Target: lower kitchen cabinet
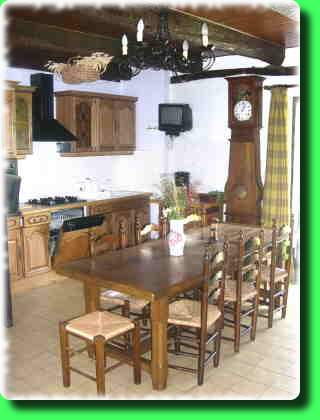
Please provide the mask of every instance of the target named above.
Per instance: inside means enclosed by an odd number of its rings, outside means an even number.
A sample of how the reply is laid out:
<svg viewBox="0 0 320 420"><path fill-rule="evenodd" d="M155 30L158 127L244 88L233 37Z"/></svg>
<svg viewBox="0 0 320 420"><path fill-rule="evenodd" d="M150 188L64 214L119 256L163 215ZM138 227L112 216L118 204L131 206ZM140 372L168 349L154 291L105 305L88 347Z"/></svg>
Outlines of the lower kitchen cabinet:
<svg viewBox="0 0 320 420"><path fill-rule="evenodd" d="M15 281L19 280L23 277L24 273L23 243L21 226L20 225L20 217L9 217L7 225L8 225L8 256L9 270L11 281Z"/></svg>
<svg viewBox="0 0 320 420"><path fill-rule="evenodd" d="M148 205L136 210L135 211L135 226L138 222L139 224L141 229L147 225L150 224L150 205ZM149 235L143 235L141 239L142 241L146 241L149 239Z"/></svg>
<svg viewBox="0 0 320 420"><path fill-rule="evenodd" d="M110 234L110 233L114 234L117 239L116 248L120 248L120 239L121 231L125 230L127 239L125 243L126 247L135 245L135 227L137 216L139 219L141 228L142 227L150 223L150 207L149 196L139 198L129 198L125 200L102 202L89 206L89 215L100 214L104 214L106 218L105 225L107 228L106 233Z"/></svg>
<svg viewBox="0 0 320 420"><path fill-rule="evenodd" d="M23 234L24 258L24 266L25 276L27 277L49 271L51 268L51 264L48 245L49 241L49 214L44 214L40 215L35 215L24 218L24 225L22 230Z"/></svg>

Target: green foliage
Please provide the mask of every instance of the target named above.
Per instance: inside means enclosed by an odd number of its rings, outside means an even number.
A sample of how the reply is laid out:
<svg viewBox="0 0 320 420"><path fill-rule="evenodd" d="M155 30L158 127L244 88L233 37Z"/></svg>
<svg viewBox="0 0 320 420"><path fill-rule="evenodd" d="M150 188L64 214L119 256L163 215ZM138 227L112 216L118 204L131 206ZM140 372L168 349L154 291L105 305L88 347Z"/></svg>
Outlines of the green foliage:
<svg viewBox="0 0 320 420"><path fill-rule="evenodd" d="M182 186L177 187L174 181L168 177L162 177L160 185L160 189L164 207L165 215L170 219L184 219L186 215L186 210L188 206L188 195L186 187Z"/></svg>

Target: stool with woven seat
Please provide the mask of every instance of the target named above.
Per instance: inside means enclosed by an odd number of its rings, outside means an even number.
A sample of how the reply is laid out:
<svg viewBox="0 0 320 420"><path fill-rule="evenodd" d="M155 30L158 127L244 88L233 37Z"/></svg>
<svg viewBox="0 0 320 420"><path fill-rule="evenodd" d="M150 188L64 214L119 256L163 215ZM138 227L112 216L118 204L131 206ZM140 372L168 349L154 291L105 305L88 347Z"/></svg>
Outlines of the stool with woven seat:
<svg viewBox="0 0 320 420"><path fill-rule="evenodd" d="M141 381L140 348L140 331L139 324L119 315L103 311L97 311L66 321L60 322L60 337L61 355L63 379L63 385L68 388L71 383L71 371L76 372L96 382L98 395L105 395L105 373L123 363L118 363L106 369L106 343L112 345L112 340L123 335L132 334L132 346L126 354L131 356L133 365L134 383L139 385ZM96 376L94 377L70 365L70 358L79 352L86 350L87 346L78 351L69 347L69 334L93 344L94 349L96 369Z"/></svg>
<svg viewBox="0 0 320 420"><path fill-rule="evenodd" d="M273 220L272 233L272 246L265 248L263 256L263 263L261 275L260 298L260 304L267 307L267 315L261 309L258 316L268 318L268 328L272 328L273 324L274 314L281 311L281 319L285 318L286 314L290 275L291 271L292 237L293 221L292 216L290 226L282 226L279 230L277 229L276 220Z"/></svg>
<svg viewBox="0 0 320 420"><path fill-rule="evenodd" d="M238 242L232 244L235 250L237 256L236 261L230 272L226 278L224 300L225 298L224 311L224 320L225 326L233 328L233 337L223 336L223 339L234 341L234 351L239 353L240 347L240 338L244 335L250 333L251 342L255 340L256 332L258 309L260 281L261 277L261 270L263 231L260 231L259 237L253 236L244 240L244 234L240 230ZM247 325L242 321L247 317L251 317L251 324Z"/></svg>
<svg viewBox="0 0 320 420"><path fill-rule="evenodd" d="M221 332L223 325L223 316L225 277L226 273L225 269L227 261L228 243L224 243L224 258L218 257L215 248L207 245L203 265L203 280L201 285L196 294L200 300L188 299L183 298L172 302L169 306L169 312L168 323L170 332L170 327L174 326L175 332L173 335L174 347L172 350L169 346L168 352L178 356L188 356L197 359L197 369L169 363L168 367L192 373L196 373L198 385L202 385L204 380L204 369L206 364L212 359L216 368L219 364L220 352ZM208 303L209 287L216 297L217 304L213 305ZM209 343L213 343L213 350L208 349Z"/></svg>

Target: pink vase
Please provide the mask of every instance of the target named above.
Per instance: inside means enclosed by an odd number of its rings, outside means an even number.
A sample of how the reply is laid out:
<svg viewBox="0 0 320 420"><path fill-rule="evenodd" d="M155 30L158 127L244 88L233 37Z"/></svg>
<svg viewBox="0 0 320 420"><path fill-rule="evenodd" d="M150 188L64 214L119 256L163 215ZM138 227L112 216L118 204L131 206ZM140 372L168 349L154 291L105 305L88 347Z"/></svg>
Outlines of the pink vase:
<svg viewBox="0 0 320 420"><path fill-rule="evenodd" d="M184 254L184 246L186 238L185 239L184 228L184 222L183 218L178 220L170 220L170 232L168 236L169 250L171 256L183 256Z"/></svg>

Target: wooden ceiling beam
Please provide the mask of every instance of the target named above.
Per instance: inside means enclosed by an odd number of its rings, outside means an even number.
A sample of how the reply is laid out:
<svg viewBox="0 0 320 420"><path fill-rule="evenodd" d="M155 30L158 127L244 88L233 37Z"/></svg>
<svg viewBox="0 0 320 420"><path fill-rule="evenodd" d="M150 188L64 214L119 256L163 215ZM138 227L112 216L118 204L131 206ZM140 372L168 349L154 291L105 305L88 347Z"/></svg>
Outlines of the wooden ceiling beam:
<svg viewBox="0 0 320 420"><path fill-rule="evenodd" d="M25 50L24 56L20 60L27 59L29 50L36 50L47 52L47 61L59 57L64 57L68 58L79 55L89 55L94 52L105 52L113 56L121 53L121 45L120 41L98 35L69 30L59 27L44 24L36 22L31 22L18 19L10 19L7 31L8 59L9 63L13 61L17 61L15 57L12 57L15 50Z"/></svg>
<svg viewBox="0 0 320 420"><path fill-rule="evenodd" d="M215 47L225 51L230 54L239 55L261 60L273 65L281 65L285 56L285 48L281 45L277 44L258 38L222 24L205 19L179 9L171 8L171 16L169 22L169 26L179 39L190 39L196 42L200 45L201 39L200 35L201 31L201 26L203 22L207 22L209 34L209 40Z"/></svg>
<svg viewBox="0 0 320 420"><path fill-rule="evenodd" d="M214 70L191 74L184 74L177 76L171 77L170 82L173 84L183 83L192 81L199 80L214 78L219 78L237 75L257 75L280 76L290 76L298 74L298 67L292 66L285 67L277 66L267 66L262 68L256 67L240 68L230 69Z"/></svg>
<svg viewBox="0 0 320 420"><path fill-rule="evenodd" d="M173 39L181 41L187 39L195 47L200 47L202 42L201 35L201 26L204 21L208 23L209 37L209 41L215 46L218 51L224 51L226 54L246 56L252 58L259 59L273 65L281 65L284 59L285 49L283 46L261 39L221 24L195 16L177 9L168 8L168 23L170 33ZM137 22L141 17L144 21L144 35L147 40L157 31L159 19L160 7L153 7L151 8L102 8L101 10L93 8L86 9L87 16L93 20L109 22L114 26L121 28L122 32L128 35L130 47L130 40L135 40Z"/></svg>

